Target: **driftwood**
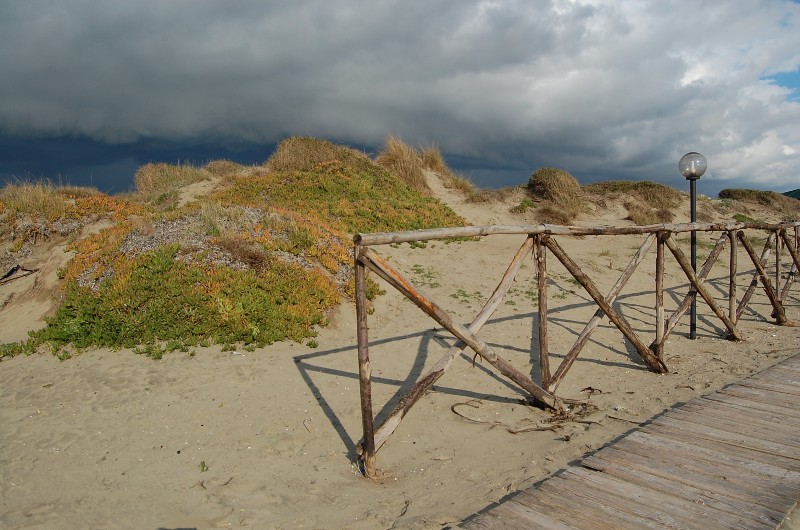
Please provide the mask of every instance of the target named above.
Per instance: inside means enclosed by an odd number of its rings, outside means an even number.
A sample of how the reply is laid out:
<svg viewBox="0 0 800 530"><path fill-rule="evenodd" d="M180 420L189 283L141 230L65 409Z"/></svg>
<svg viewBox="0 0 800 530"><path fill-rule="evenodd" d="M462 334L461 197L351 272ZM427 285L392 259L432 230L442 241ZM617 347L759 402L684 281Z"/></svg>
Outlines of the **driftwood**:
<svg viewBox="0 0 800 530"><path fill-rule="evenodd" d="M729 317L732 322L736 323L738 319L736 314L737 300L737 286L736 277L738 264L737 261L737 239L735 232L731 231L726 233L730 244L729 273Z"/></svg>
<svg viewBox="0 0 800 530"><path fill-rule="evenodd" d="M659 224L636 226L608 226L590 227L541 224L533 225L496 225L430 229L401 232L394 232L363 234L356 234L353 238L355 245L372 246L386 244L456 238L478 237L493 235L559 235L563 236L622 235L645 234L663 232L680 233L696 231L706 231L723 232L747 229L773 230L800 226L800 221L772 225L760 222Z"/></svg>
<svg viewBox="0 0 800 530"><path fill-rule="evenodd" d="M681 303L666 322L664 332L660 339L660 346L663 350L663 344L667 339L691 305L694 291L690 290L685 296ZM706 259L701 269L696 276L699 282L703 282L710 273L719 255L724 248L724 241L720 238L712 251ZM651 349L659 348L659 344L655 342L651 345ZM670 236L666 233L665 239Z"/></svg>
<svg viewBox="0 0 800 530"><path fill-rule="evenodd" d="M29 269L17 264L7 271L0 279L0 285L6 284L11 282L38 272L41 269L37 268L33 269ZM23 272L20 274L16 274L21 271Z"/></svg>
<svg viewBox="0 0 800 530"><path fill-rule="evenodd" d="M795 275L797 271L800 271L800 256L798 255L797 244L797 229L795 229L795 240L794 244L787 235L785 230L780 230L780 237L784 242L792 258L793 263L789 271L786 283L781 293L781 301L785 298L788 291L791 286Z"/></svg>
<svg viewBox="0 0 800 530"><path fill-rule="evenodd" d="M655 338L650 347L654 354L660 359L664 360L664 347L666 328L666 324L664 304L664 278L665 256L664 250L665 246L664 239L668 235L664 233L659 233L657 244L656 270L655 287L656 291L655 295L656 329Z"/></svg>

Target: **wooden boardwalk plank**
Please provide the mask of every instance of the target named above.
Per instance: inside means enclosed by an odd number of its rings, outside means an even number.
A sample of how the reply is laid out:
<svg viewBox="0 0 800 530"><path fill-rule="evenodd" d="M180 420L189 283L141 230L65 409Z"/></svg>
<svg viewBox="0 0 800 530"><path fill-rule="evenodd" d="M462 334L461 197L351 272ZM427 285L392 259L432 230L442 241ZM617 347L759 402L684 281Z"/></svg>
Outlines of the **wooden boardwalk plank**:
<svg viewBox="0 0 800 530"><path fill-rule="evenodd" d="M464 521L459 529L551 528L559 530L648 528L727 529L777 528L800 497L800 354L762 372L710 395L696 398L659 416L584 459L578 467L571 467L529 489L517 493Z"/></svg>
<svg viewBox="0 0 800 530"><path fill-rule="evenodd" d="M787 408L792 408L796 403L796 399L792 399L792 397L788 395L767 390L742 385L738 385L734 387L727 387L719 392L724 395L731 395L744 398L749 399L763 403L770 404Z"/></svg>
<svg viewBox="0 0 800 530"><path fill-rule="evenodd" d="M720 411L724 411L733 414L737 414L764 420L781 425L786 424L790 426L795 426L800 419L800 415L796 416L790 416L786 414L787 409L774 409L770 410L756 407L747 407L742 404L731 401L726 402L704 397L685 404L682 408L688 410L699 410L704 409L713 413Z"/></svg>
<svg viewBox="0 0 800 530"><path fill-rule="evenodd" d="M700 476L739 486L745 491L756 488L760 491L769 492L771 498L778 499L780 503L772 505L777 508L785 506L785 502L794 502L798 496L793 492L785 492L781 487L781 481L765 476L758 476L745 470L728 467L723 469L716 466L711 466L706 462L700 461L687 453L653 453L646 447L624 440L615 444L614 449L617 451L640 456L649 460L653 468L664 468L672 471L679 470L689 478Z"/></svg>
<svg viewBox="0 0 800 530"><path fill-rule="evenodd" d="M800 472L800 463L796 460L782 457L732 445L717 445L709 446L703 439L689 438L673 430L653 427L646 430L639 431L630 434L653 436L657 436L665 443L671 444L685 448L686 452L690 454L708 455L716 458L719 454L720 461L730 461L753 467L758 466L764 473L768 473L780 478L795 479Z"/></svg>
<svg viewBox="0 0 800 530"><path fill-rule="evenodd" d="M606 465L592 461L591 457L583 462L584 466L597 470L624 480L679 497L698 504L705 505L736 514L743 520L765 525L776 525L782 521L785 515L783 511L772 510L766 507L754 511L750 499L738 499L723 492L700 487L696 484L685 484L653 473L645 469L641 469L628 465Z"/></svg>
<svg viewBox="0 0 800 530"><path fill-rule="evenodd" d="M788 421L800 421L800 412L797 408L783 407L768 403L763 403L745 398L719 393L703 396L703 400L709 400L727 404L731 404L744 409L752 409L776 414L785 416Z"/></svg>
<svg viewBox="0 0 800 530"><path fill-rule="evenodd" d="M520 523L520 528L533 529L574 530L574 528L548 515L516 501L513 498L497 506L493 512L506 520L513 518Z"/></svg>
<svg viewBox="0 0 800 530"><path fill-rule="evenodd" d="M774 479L793 482L800 485L800 471L788 469L770 462L770 458L757 459L764 454L757 451L746 451L736 454L725 450L725 446L717 446L709 448L685 439L671 439L653 432L644 430L634 432L627 436L625 440L631 442L641 441L649 445L656 452L673 451L678 455L683 457L687 454L692 454L694 458L706 465L721 468L730 467Z"/></svg>
<svg viewBox="0 0 800 530"><path fill-rule="evenodd" d="M544 505L550 508L552 515L562 520L569 518L571 523L582 530L609 529L625 527L662 529L666 527L662 523L620 511L617 507L586 495L580 485L571 483L558 477L554 477L546 482L540 490L533 492L528 491L518 497L520 502L530 506Z"/></svg>
<svg viewBox="0 0 800 530"><path fill-rule="evenodd" d="M754 418L737 415L732 416L729 412L705 413L680 408L672 410L668 417L672 420L708 426L718 430L741 435L758 439L764 437L777 444L787 445L791 448L800 444L800 433L789 426L782 426L778 423L766 422Z"/></svg>
<svg viewBox="0 0 800 530"><path fill-rule="evenodd" d="M627 467L654 474L682 485L698 487L711 492L715 492L754 505L763 506L775 511L786 512L786 500L775 493L764 490L754 490L718 476L691 474L678 466L660 465L653 465L651 459L610 447L588 459L587 465L592 468Z"/></svg>
<svg viewBox="0 0 800 530"><path fill-rule="evenodd" d="M710 441L745 447L792 458L800 458L799 454L790 446L754 437L736 433L689 421L684 418L676 418L672 416L663 416L653 421L653 425L661 425L671 428L679 429L691 435L702 436Z"/></svg>
<svg viewBox="0 0 800 530"><path fill-rule="evenodd" d="M669 495L649 487L629 482L607 474L593 471L586 468L573 468L561 476L565 477L572 473L578 483L593 486L591 491L608 502L614 502L623 511L630 510L630 499L636 499L647 517L659 522L679 523L684 527L691 524L695 518L700 517L709 519L707 528L714 528L727 529L741 523L741 519L736 515L708 506L704 506L687 500L678 496Z"/></svg>
<svg viewBox="0 0 800 530"><path fill-rule="evenodd" d="M749 387L767 390L795 397L800 396L800 386L783 384L763 379L761 380L747 380L742 382L739 386Z"/></svg>

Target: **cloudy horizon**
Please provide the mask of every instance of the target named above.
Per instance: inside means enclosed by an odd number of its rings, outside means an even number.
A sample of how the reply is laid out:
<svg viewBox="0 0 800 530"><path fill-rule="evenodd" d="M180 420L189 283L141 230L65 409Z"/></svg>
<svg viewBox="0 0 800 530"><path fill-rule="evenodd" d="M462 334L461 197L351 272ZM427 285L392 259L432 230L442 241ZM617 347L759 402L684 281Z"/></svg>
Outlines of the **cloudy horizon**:
<svg viewBox="0 0 800 530"><path fill-rule="evenodd" d="M375 152L391 133L414 145L437 145L451 165L485 188L523 184L532 171L543 166L564 168L584 183L600 180L651 180L682 188L676 162L685 151L700 151L709 159L709 172L697 183L700 191L711 195L728 186L787 191L800 187L800 3L792 1L666 2L553 0L517 1L370 2L306 0L293 2L174 0L169 2L0 0L0 179L47 177L116 192L129 190L136 167L149 161L196 162L227 158L246 163L262 163L280 139L297 135L322 138Z"/></svg>

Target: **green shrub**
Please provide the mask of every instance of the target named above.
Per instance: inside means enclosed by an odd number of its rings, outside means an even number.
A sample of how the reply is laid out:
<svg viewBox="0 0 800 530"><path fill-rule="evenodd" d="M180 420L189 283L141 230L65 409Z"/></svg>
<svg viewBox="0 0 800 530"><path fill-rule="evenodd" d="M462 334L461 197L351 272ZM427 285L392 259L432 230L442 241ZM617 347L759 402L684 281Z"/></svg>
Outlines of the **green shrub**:
<svg viewBox="0 0 800 530"><path fill-rule="evenodd" d="M325 312L339 302L339 294L333 282L319 272L306 270L298 265L274 261L260 274L250 270L203 266L200 260L189 263L178 258L178 248L173 246L140 255L113 279L100 284L96 292L75 282L67 284L63 302L44 329L33 334L34 339L58 351L70 344L79 349L91 346L127 347L173 340L176 345L195 345L205 338L221 344L226 342L263 345L283 340L301 341L316 334L312 326L325 322Z"/></svg>

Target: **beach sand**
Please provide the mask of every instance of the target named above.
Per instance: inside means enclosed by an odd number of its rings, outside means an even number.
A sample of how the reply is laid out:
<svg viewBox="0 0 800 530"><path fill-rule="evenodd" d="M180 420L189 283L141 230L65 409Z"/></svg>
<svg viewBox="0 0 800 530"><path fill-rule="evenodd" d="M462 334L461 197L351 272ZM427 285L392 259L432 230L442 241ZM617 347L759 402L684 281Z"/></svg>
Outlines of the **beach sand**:
<svg viewBox="0 0 800 530"><path fill-rule="evenodd" d="M700 302L697 340L688 340L688 316L668 339L665 356L671 372L662 376L649 371L622 335L605 318L559 388L560 396L588 400L593 411L565 422L551 422L552 414L526 404L524 393L468 350L420 401L377 455L378 479L368 481L357 473L354 448L361 436L354 304L344 302L317 336L318 348L285 342L252 351L223 351L218 347L199 349L192 355L174 352L157 361L127 351L89 350L63 362L46 353L0 362L0 528L439 528L451 526L512 491L528 487L675 404L711 392L800 352L800 328L775 326L764 292L760 288L740 322L745 342L726 341L722 324ZM460 322L469 322L493 290L525 236L498 236L460 243L429 242L427 248L375 247ZM379 418L455 342L452 336L388 286L369 317L374 409ZM478 336L520 370L538 377L535 287L535 262L528 257L508 298ZM552 256L548 257L551 361L556 366L597 307ZM639 236L558 239L560 243L606 293L644 238ZM654 248L615 303L647 344L654 337ZM474 224L521 223L504 204L465 204L457 193L433 190ZM0 341L7 342L36 323L31 315L8 304L0 314ZM686 279L668 255L667 310L674 309L686 291ZM725 254L711 275L715 295L726 308L727 264ZM799 294L795 285L786 301L789 320L800 320ZM740 285L750 282L742 253ZM548 425L554 430L529 430Z"/></svg>

